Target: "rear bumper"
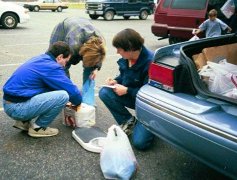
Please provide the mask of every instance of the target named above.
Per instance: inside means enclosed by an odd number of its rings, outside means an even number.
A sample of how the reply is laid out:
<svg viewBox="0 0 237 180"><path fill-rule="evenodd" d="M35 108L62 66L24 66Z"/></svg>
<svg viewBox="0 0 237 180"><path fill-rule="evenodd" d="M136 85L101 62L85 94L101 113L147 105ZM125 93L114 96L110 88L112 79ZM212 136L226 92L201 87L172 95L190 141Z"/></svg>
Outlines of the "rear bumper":
<svg viewBox="0 0 237 180"><path fill-rule="evenodd" d="M154 23L153 25L152 23L151 29L152 33L156 36L161 37L168 37L168 25L166 24L160 24Z"/></svg>
<svg viewBox="0 0 237 180"><path fill-rule="evenodd" d="M181 38L188 38L188 39L192 37L193 36L192 33L193 28L180 27L170 26L166 25L168 24L163 24L155 23L151 26L151 30L154 35L160 37L167 37L169 36Z"/></svg>
<svg viewBox="0 0 237 180"><path fill-rule="evenodd" d="M148 98L148 95L143 93L142 91L139 91L136 101L136 114L139 121L144 124L146 128L159 137L181 149L195 157L210 166L228 176L235 178L237 177L237 137L203 123L196 121L196 115L191 116L187 116L183 114L168 108L162 105L157 98L152 97ZM206 111L215 111L215 107ZM179 109L180 112L183 111Z"/></svg>

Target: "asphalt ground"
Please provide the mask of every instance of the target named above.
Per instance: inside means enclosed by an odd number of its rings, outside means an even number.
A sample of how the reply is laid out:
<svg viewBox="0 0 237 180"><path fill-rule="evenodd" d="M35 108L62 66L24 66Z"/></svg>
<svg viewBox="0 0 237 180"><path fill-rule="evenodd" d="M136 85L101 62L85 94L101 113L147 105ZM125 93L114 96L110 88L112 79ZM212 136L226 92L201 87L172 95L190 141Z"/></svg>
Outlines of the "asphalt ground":
<svg viewBox="0 0 237 180"><path fill-rule="evenodd" d="M58 116L51 126L59 128L60 132L58 136L46 138L35 138L29 137L26 133L13 128L14 121L3 112L2 105L0 105L0 179L4 180L7 179L23 179L41 179L60 180L68 179L91 180L103 180L104 178L100 168L100 158L99 154L89 152L83 149L72 137L72 128L62 125L62 113ZM60 21L67 17L74 16L81 16L89 19L84 10L72 9L68 9L60 13L48 11L30 12L31 18L30 22L26 24L20 24L15 30L7 30L0 28L0 89L17 67L33 56L43 53L47 48L50 34L54 26ZM138 151L134 148L134 152L139 165L139 168L134 179L141 180L191 180L189 179L198 180L203 179L208 180L229 179L187 154L157 138L151 148L146 151ZM145 39L145 45L153 50L168 44L167 40L158 41L156 37L152 35L150 27L153 21L153 16L149 16L148 20L142 21L137 17L133 17L128 21L116 16L114 21L105 21L101 18L92 21L95 26L103 33L107 42L107 56L102 68L98 75L96 83L96 92L103 83L107 77L114 77L118 73L116 61L119 57L111 44L112 38L116 33L125 28L132 28L138 31ZM116 122L100 100L96 95L97 110L96 125L105 131ZM71 67L71 78L80 88L82 80L82 69L81 64ZM2 97L2 90L0 94Z"/></svg>

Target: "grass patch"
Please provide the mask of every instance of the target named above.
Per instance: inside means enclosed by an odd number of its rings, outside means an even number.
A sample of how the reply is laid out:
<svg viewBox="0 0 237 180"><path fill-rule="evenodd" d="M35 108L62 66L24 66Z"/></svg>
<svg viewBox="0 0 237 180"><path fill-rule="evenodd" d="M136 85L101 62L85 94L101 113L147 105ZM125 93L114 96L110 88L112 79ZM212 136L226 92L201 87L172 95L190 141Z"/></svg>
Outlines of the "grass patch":
<svg viewBox="0 0 237 180"><path fill-rule="evenodd" d="M68 8L80 9L84 9L85 7L85 3L71 3L67 5L70 7Z"/></svg>

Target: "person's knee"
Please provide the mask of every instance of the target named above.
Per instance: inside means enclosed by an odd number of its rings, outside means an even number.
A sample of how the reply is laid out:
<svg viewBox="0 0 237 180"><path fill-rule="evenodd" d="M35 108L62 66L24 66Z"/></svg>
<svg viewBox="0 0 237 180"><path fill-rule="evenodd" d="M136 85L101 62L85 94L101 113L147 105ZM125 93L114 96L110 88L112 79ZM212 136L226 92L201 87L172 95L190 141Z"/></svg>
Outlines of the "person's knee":
<svg viewBox="0 0 237 180"><path fill-rule="evenodd" d="M62 103L66 104L69 100L69 96L67 92L63 90L61 90L57 92L59 97L58 98L60 99Z"/></svg>
<svg viewBox="0 0 237 180"><path fill-rule="evenodd" d="M107 88L101 88L99 92L99 98L103 101L107 99L108 95L108 93L109 93Z"/></svg>
<svg viewBox="0 0 237 180"><path fill-rule="evenodd" d="M144 128L140 123L136 123L138 124L136 125L133 132L131 141L133 146L137 149L140 150L146 150L146 149L150 148L153 143L154 139L155 136L151 133L145 129Z"/></svg>
<svg viewBox="0 0 237 180"><path fill-rule="evenodd" d="M145 150L149 148L151 146L147 146L145 141L142 139L134 139L133 137L132 142L132 144L136 149L141 150Z"/></svg>

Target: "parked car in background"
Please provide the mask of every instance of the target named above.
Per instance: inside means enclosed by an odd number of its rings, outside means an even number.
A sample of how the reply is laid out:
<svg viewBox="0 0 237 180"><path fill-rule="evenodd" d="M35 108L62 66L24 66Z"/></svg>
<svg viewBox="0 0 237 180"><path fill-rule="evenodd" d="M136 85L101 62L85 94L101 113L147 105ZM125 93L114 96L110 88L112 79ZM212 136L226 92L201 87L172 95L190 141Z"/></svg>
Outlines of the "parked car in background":
<svg viewBox="0 0 237 180"><path fill-rule="evenodd" d="M87 0L85 4L86 9L86 13L89 14L90 19L98 19L99 17L103 17L104 19L109 21L114 19L115 15L119 16L123 16L123 18L127 20L128 19L132 16L137 16L140 18L139 19L143 20L147 19L148 15L149 15L153 14L155 5L154 0L106 0L100 1L102 0Z"/></svg>
<svg viewBox="0 0 237 180"><path fill-rule="evenodd" d="M68 4L59 0L37 0L39 1L25 3L23 6L31 11L39 12L37 11L42 10L52 10L53 12L57 11L58 12L62 12L63 9L67 9L68 8Z"/></svg>
<svg viewBox="0 0 237 180"><path fill-rule="evenodd" d="M152 33L160 39L169 38L169 43L171 44L188 40L192 37L192 30L199 27L199 26L204 20L208 18L207 14L210 10L214 8L218 11L218 18L228 24L230 20L226 18L220 10L220 9L224 4L227 0L197 0L190 2L190 0L160 0L155 11L154 16L154 22L151 27Z"/></svg>
<svg viewBox="0 0 237 180"><path fill-rule="evenodd" d="M203 65L209 61L214 61L218 59L225 59L233 65L237 65L237 36L233 34L212 38L206 38L195 41L188 41L171 45L158 49L155 54L154 60L149 69L149 82L140 89L136 98L136 115L138 120L150 131L162 139L193 156L211 167L232 178L237 180L237 95L234 97L223 94L215 93L209 89L211 83L218 82L217 87L224 90L230 82L237 91L237 67L235 66L235 74L227 80L211 81L211 79L201 77L198 73L198 69ZM205 80L209 81L208 87ZM216 78L223 76L213 76Z"/></svg>
<svg viewBox="0 0 237 180"><path fill-rule="evenodd" d="M14 3L8 2L4 2L0 0L0 25L7 29L13 29L17 27L18 23L25 23L29 21L30 17L28 13L28 10L19 5L18 5Z"/></svg>

